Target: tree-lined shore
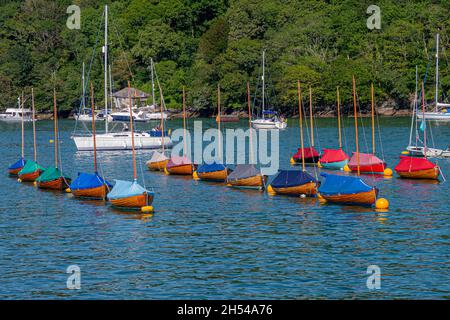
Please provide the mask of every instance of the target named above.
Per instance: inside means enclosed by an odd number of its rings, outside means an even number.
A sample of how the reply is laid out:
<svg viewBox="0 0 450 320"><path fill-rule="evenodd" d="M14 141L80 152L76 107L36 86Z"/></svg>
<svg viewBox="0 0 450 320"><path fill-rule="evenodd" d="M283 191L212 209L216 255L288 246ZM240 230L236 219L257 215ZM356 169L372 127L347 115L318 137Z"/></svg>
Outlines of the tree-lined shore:
<svg viewBox="0 0 450 320"><path fill-rule="evenodd" d="M450 78L447 49L450 45L450 1L380 1L376 3L381 9L381 30L369 30L366 25L369 15L365 12L371 3L357 0L331 1L301 0L160 0L121 0L109 1L110 21L110 57L114 90L120 90L130 78L134 87L151 93L150 58L154 59L168 108L177 110L181 105L181 87L186 86L189 107L199 116L210 116L216 111L216 83L220 82L224 107L227 113L244 111L246 107L246 81L250 81L253 92L257 86L262 50L266 50L270 102L287 115L294 113L296 102L296 80L300 79L305 89L312 86L314 106L318 114L331 115L335 107L336 86L340 87L344 112L351 107L351 76L356 75L361 109L370 105L370 84L374 81L377 104L382 110L392 110L393 114L404 114L404 110L409 108L414 95L416 64L421 78L426 77L426 97L431 102L434 98L434 81L435 33L441 34L441 95L445 98L450 88ZM81 93L81 65L85 62L94 85L98 104L103 100L102 31L101 26L104 1L89 0L69 1L28 0L0 2L0 109L15 105L17 97L23 89L26 93L35 88L37 109L44 111L51 108L53 85L57 89L60 108L68 112L78 107ZM81 29L72 30L66 27L67 7L73 3L81 8Z"/></svg>

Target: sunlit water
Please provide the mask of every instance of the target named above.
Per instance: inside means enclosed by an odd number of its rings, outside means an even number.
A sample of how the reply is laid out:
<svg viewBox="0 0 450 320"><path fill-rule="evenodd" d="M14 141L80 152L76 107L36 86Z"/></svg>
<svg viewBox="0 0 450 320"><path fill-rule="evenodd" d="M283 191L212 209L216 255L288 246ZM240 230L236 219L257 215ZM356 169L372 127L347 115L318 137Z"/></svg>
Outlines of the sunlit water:
<svg viewBox="0 0 450 320"><path fill-rule="evenodd" d="M101 202L79 201L67 194L43 191L8 176L5 169L20 156L20 124L0 124L1 162L4 173L0 183L0 298L75 298L100 299L139 298L154 299L177 298L195 299L234 298L254 299L285 298L293 299L310 298L450 298L450 221L448 196L450 189L448 183L433 184L406 180L365 177L366 181L380 188L380 195L389 199L391 208L387 213L347 206L321 205L314 199L272 197L262 192L235 190L219 184L206 183L147 171L144 164L151 151L138 152L138 173L141 181L155 189L154 214L146 216L119 212ZM409 119L382 118L380 125L382 136L382 148L377 137L378 157L385 158L390 168L394 167L409 138ZM78 153L70 137L75 121L60 121L62 169L74 179L79 171L92 172L92 153ZM109 179L132 179L131 152L109 152L98 154L102 173ZM289 168L289 158L300 142L297 120L292 119L287 130L280 132L280 168ZM53 165L52 121L39 121L38 126L38 160L43 166ZM337 147L336 119L318 119L316 148ZM68 290L66 269L69 265L78 265L81 269L81 290ZM378 265L381 269L381 290L369 290L366 285L368 265ZM433 126L433 136L436 147L447 148L450 125ZM345 119L345 149L349 154L354 148L352 119ZM369 123L366 119L366 128L361 134L360 144L363 151L370 147L371 141ZM31 124L26 124L26 158L32 158L32 137ZM450 178L449 162L439 161L444 173ZM204 128L214 127L216 123L209 119L203 122ZM181 121L168 121L169 128L180 127ZM247 126L244 120L239 124L225 125L230 128Z"/></svg>

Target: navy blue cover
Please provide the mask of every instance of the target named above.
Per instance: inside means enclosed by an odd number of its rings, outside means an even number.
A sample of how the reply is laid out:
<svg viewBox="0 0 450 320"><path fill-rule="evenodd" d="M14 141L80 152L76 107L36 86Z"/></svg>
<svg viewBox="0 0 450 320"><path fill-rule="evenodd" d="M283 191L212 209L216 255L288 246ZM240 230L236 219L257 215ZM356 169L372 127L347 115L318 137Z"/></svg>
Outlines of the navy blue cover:
<svg viewBox="0 0 450 320"><path fill-rule="evenodd" d="M265 110L264 113L266 115L276 114L276 112L271 110Z"/></svg>
<svg viewBox="0 0 450 320"><path fill-rule="evenodd" d="M322 173L320 174L326 179L320 186L318 190L320 194L329 195L333 195L354 194L371 191L374 187L367 185L361 178L352 176L345 176L332 174Z"/></svg>
<svg viewBox="0 0 450 320"><path fill-rule="evenodd" d="M226 166L222 164L220 164L213 162L215 163L209 164L204 164L199 166L197 170L197 173L208 173L213 172L222 171L226 169Z"/></svg>
<svg viewBox="0 0 450 320"><path fill-rule="evenodd" d="M77 178L71 183L70 188L70 189L75 190L79 190L95 188L99 187L105 184L110 188L112 188L112 185L96 173L94 174L83 173L79 173Z"/></svg>
<svg viewBox="0 0 450 320"><path fill-rule="evenodd" d="M300 186L310 182L316 182L316 179L306 172L298 170L280 170L276 177L273 180L270 185L275 188L284 188L289 187Z"/></svg>
<svg viewBox="0 0 450 320"><path fill-rule="evenodd" d="M162 131L152 130L147 133L149 133L151 137L162 137ZM164 136L167 137L168 135L168 131L164 131Z"/></svg>
<svg viewBox="0 0 450 320"><path fill-rule="evenodd" d="M9 170L12 170L21 168L25 166L25 162L26 162L24 158L20 158L20 159L8 167Z"/></svg>

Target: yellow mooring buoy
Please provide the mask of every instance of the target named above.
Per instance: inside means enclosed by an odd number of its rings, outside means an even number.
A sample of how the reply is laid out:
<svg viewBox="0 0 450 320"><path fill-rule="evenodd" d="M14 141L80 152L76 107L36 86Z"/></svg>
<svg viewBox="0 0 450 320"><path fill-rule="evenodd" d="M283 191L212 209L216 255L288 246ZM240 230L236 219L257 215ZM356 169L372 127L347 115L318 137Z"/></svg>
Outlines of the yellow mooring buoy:
<svg viewBox="0 0 450 320"><path fill-rule="evenodd" d="M378 200L377 198L375 205L376 209L383 210L387 210L389 207L389 201L387 199L383 198L379 198Z"/></svg>

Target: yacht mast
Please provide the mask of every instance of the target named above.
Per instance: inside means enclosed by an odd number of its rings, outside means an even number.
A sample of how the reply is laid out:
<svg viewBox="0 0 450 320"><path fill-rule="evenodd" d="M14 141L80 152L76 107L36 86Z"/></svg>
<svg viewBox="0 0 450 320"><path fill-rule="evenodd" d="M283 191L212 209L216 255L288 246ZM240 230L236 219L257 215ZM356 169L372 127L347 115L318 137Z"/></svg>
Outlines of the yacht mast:
<svg viewBox="0 0 450 320"><path fill-rule="evenodd" d="M105 22L104 41L104 45L103 49L104 53L104 88L105 108L105 113L108 114L108 71L107 73L108 65L108 7L109 6L105 5ZM108 133L108 122L106 118L105 125L105 132Z"/></svg>
<svg viewBox="0 0 450 320"><path fill-rule="evenodd" d="M82 106L83 114L85 111L85 64L83 60L82 67Z"/></svg>
<svg viewBox="0 0 450 320"><path fill-rule="evenodd" d="M265 102L265 50L263 50L262 61L262 73L263 71L262 78L262 117L264 120Z"/></svg>
<svg viewBox="0 0 450 320"><path fill-rule="evenodd" d="M435 87L436 85L435 92L435 112L438 112L438 100L439 74L439 32L436 36L436 74Z"/></svg>
<svg viewBox="0 0 450 320"><path fill-rule="evenodd" d="M151 73L152 89L152 102L154 107L156 107L155 98L155 94L154 77L154 70L153 59L151 57Z"/></svg>
<svg viewBox="0 0 450 320"><path fill-rule="evenodd" d="M409 142L408 146L411 146L412 140L413 130L415 117L416 107L417 109L418 90L418 68L416 64L416 76L415 91L415 95L413 105L412 115L411 122L410 133Z"/></svg>

